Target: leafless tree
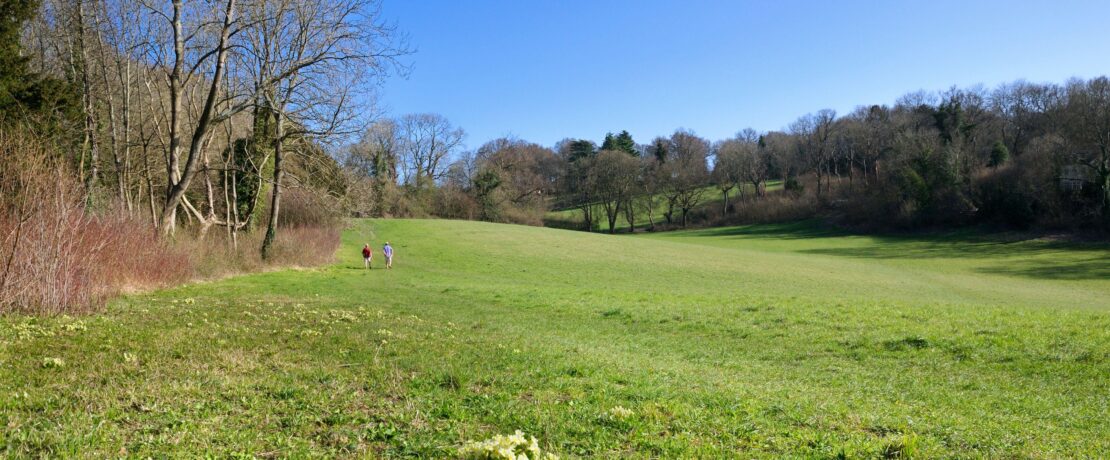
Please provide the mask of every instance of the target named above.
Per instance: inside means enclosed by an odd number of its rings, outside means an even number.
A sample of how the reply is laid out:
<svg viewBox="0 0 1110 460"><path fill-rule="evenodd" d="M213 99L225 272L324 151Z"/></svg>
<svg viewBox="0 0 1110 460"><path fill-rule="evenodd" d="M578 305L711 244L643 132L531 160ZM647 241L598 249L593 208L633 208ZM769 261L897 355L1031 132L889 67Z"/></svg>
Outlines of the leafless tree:
<svg viewBox="0 0 1110 460"><path fill-rule="evenodd" d="M746 170L747 165L746 160L754 155L756 148L755 143L741 137L720 141L715 148L714 162L711 177L714 184L722 194L722 214L727 214L730 208L729 192L734 189L739 188L741 197L743 196L743 186L747 177Z"/></svg>
<svg viewBox="0 0 1110 460"><path fill-rule="evenodd" d="M556 184L551 169L558 160L552 150L533 143L511 138L501 138L488 142L480 147L469 162L455 162L456 170L455 175L465 175L469 178L466 187L473 195L480 209L481 218L485 220L531 223L539 222L547 208L547 196L555 191Z"/></svg>
<svg viewBox="0 0 1110 460"><path fill-rule="evenodd" d="M684 228L688 223L689 212L695 208L702 200L709 177L707 158L710 152L710 145L708 141L687 130L678 130L668 140L666 159L660 170L666 179L667 188L665 194L668 206L666 214L668 222L672 222L674 211L678 209L681 213L681 224Z"/></svg>
<svg viewBox="0 0 1110 460"><path fill-rule="evenodd" d="M660 196L665 187L665 182L667 178L663 176L662 164L650 151L640 158L641 179L639 184L640 192L631 203L640 209L648 218L649 230L655 231L655 212L660 200Z"/></svg>
<svg viewBox="0 0 1110 460"><path fill-rule="evenodd" d="M833 150L832 136L836 119L836 112L829 109L823 109L814 114L809 114L801 117L790 125L790 133L798 138L797 147L808 168L816 174L817 180L817 193L820 197L823 183L825 186L825 190L829 190L828 177L831 173Z"/></svg>
<svg viewBox="0 0 1110 460"><path fill-rule="evenodd" d="M405 181L417 188L431 187L442 175L451 155L461 147L466 133L460 128L454 127L444 116L437 114L409 114L401 117L396 121L400 131L402 159L405 165Z"/></svg>
<svg viewBox="0 0 1110 460"><path fill-rule="evenodd" d="M1098 196L1098 209L1104 219L1110 217L1110 78L1100 77L1088 81L1074 80L1067 84L1067 104L1065 115L1065 134L1070 144L1069 161L1082 167L1088 172Z"/></svg>
<svg viewBox="0 0 1110 460"><path fill-rule="evenodd" d="M639 171L639 164L636 158L623 151L611 150L601 150L593 164L592 172L595 178L592 182L595 190L594 194L606 213L609 233L615 233L615 225L623 206L627 203L635 190L636 181Z"/></svg>
<svg viewBox="0 0 1110 460"><path fill-rule="evenodd" d="M199 2L184 4L182 0L171 0L167 6L163 1L141 0L147 20L159 24L151 29L156 35L148 41L145 56L165 78L164 85L169 96L166 162L167 188L158 228L164 234L172 234L176 229L177 211L190 184L197 172L203 149L215 124L230 117L232 113L216 114L232 38L241 25L237 17L236 0L226 0L217 5ZM192 84L202 85L206 87L197 118L191 127L186 125L186 107L187 91Z"/></svg>
<svg viewBox="0 0 1110 460"><path fill-rule="evenodd" d="M369 181L371 201L368 211L370 215L380 217L387 214L397 185L400 150L402 142L396 121L390 118L382 118L371 124L363 133L358 142L350 147L345 163L346 167L357 174L361 179Z"/></svg>

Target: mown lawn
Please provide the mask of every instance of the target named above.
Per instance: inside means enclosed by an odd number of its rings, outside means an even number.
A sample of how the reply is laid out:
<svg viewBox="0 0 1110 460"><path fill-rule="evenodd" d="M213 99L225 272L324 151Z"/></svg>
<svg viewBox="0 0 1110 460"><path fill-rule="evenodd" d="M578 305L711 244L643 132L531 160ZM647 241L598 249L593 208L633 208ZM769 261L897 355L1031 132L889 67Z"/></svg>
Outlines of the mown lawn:
<svg viewBox="0 0 1110 460"><path fill-rule="evenodd" d="M104 313L78 318L0 317L0 456L177 457L210 453L218 457L451 457L464 442L521 430L561 457L974 457L1095 458L1110 452L1110 247L961 233L924 238L847 236L804 224L729 228L631 237L471 222L390 220L354 222L336 265L320 269L270 272L118 299ZM392 240L398 252L395 270L362 270L358 249L365 240L378 246Z"/></svg>

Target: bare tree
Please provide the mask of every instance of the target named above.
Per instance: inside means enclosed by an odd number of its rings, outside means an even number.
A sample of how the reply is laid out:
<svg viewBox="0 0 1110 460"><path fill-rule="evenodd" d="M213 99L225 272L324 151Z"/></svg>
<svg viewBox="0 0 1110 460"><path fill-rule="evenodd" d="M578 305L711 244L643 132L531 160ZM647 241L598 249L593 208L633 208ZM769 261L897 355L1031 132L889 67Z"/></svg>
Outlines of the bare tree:
<svg viewBox="0 0 1110 460"><path fill-rule="evenodd" d="M592 232L597 217L594 211L594 181L596 177L592 173L593 163L597 153L597 145L590 140L566 138L556 144L555 149L564 166L562 178L559 184L559 189L567 201L565 205L582 210L584 229Z"/></svg>
<svg viewBox="0 0 1110 460"><path fill-rule="evenodd" d="M771 153L760 135L753 148L749 148L741 151L742 154L740 159L742 164L741 169L743 172L745 180L753 186L756 197L761 198L766 195L766 185L769 175L769 168L772 161Z"/></svg>
<svg viewBox="0 0 1110 460"><path fill-rule="evenodd" d="M1073 150L1069 160L1085 169L1089 174L1097 192L1098 210L1104 219L1110 218L1110 79L1103 77L1087 81L1072 81L1067 84L1067 100L1065 132Z"/></svg>
<svg viewBox="0 0 1110 460"><path fill-rule="evenodd" d="M466 133L460 128L454 127L444 116L437 114L407 114L397 120L402 142L401 149L405 166L405 181L418 188L430 187L441 177L450 158L462 145Z"/></svg>
<svg viewBox="0 0 1110 460"><path fill-rule="evenodd" d="M97 133L97 125L96 112L94 108L93 81L89 50L90 34L87 19L87 3L82 0L76 0L70 12L70 26L74 28L69 53L73 68L80 84L84 117L84 136L81 150L82 154L81 163L84 167L84 159L87 151L89 168L85 184L86 193L90 199L95 196L99 180L99 143Z"/></svg>
<svg viewBox="0 0 1110 460"><path fill-rule="evenodd" d="M790 125L790 132L798 138L797 147L807 167L815 173L817 180L817 193L819 197L822 192L822 183L827 191L830 186L827 178L830 174L833 152L832 135L836 119L836 112L829 109L823 109L814 114L808 114L800 118Z"/></svg>
<svg viewBox="0 0 1110 460"><path fill-rule="evenodd" d="M512 138L500 138L486 143L474 153L464 155L462 159L454 163L455 170L454 175L467 177L464 189L470 192L478 208L478 214L482 220L528 223L539 222L546 207L546 195L554 190L554 183L549 178L547 169L556 159L554 152L539 145ZM452 182L460 183L462 178L457 176Z"/></svg>
<svg viewBox="0 0 1110 460"><path fill-rule="evenodd" d="M205 144L214 124L227 118L232 114L215 114L232 37L238 24L236 13L236 0L225 0L216 10L203 3L183 4L182 0L172 0L169 6L153 0L141 0L151 21L160 21L162 26L157 28L162 35L153 37L148 44L146 56L166 77L164 82L169 96L169 124L166 136L168 140L166 163L167 186L164 204L159 222L160 232L171 235L176 229L177 210L197 171ZM198 116L190 130L186 123L186 92L189 85L206 78L208 84Z"/></svg>
<svg viewBox="0 0 1110 460"><path fill-rule="evenodd" d="M358 142L351 147L346 162L346 166L363 178L370 180L371 200L369 211L371 215L379 217L387 215L398 178L398 166L402 141L396 122L388 117L373 122L362 135Z"/></svg>
<svg viewBox="0 0 1110 460"><path fill-rule="evenodd" d="M739 188L742 198L744 182L747 178L746 169L748 165L747 160L753 156L756 149L755 143L743 137L739 137L719 142L715 149L715 159L711 176L713 182L722 194L722 214L727 214L730 208L729 193L732 189Z"/></svg>
<svg viewBox="0 0 1110 460"><path fill-rule="evenodd" d="M639 164L636 158L623 151L613 150L602 150L598 154L593 166L595 196L605 210L610 234L615 233L615 225L623 206L628 202L635 190L636 179L639 171Z"/></svg>
<svg viewBox="0 0 1110 460"><path fill-rule="evenodd" d="M675 209L681 211L681 224L684 228L688 223L689 212L695 208L704 198L704 190L710 177L706 161L710 151L710 145L708 141L687 130L677 130L668 141L666 160L661 168L667 184L665 195L668 203L667 220L671 223Z"/></svg>
<svg viewBox="0 0 1110 460"><path fill-rule="evenodd" d="M655 213L661 192L664 188L666 178L662 176L662 162L661 164L655 155L643 155L640 159L640 174L641 179L639 184L640 194L631 202L647 215L649 224L649 230L655 231Z"/></svg>
<svg viewBox="0 0 1110 460"><path fill-rule="evenodd" d="M366 113L356 102L360 94L367 95L397 63L396 58L408 52L405 48L394 41L394 29L380 19L378 2L363 0L275 0L251 4L245 14L252 26L246 29L243 56L254 83L252 103L261 107L256 116L272 117L272 133L268 133L273 152L273 174L270 213L261 252L266 258L275 238L280 212L287 147L313 149L312 142L342 139L357 132Z"/></svg>

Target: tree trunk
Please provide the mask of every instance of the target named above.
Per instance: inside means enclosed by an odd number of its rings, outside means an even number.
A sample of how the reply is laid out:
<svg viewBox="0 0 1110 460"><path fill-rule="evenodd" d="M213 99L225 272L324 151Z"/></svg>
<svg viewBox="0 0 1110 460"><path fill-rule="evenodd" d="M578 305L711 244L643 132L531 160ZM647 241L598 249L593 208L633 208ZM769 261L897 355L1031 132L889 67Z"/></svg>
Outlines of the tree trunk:
<svg viewBox="0 0 1110 460"><path fill-rule="evenodd" d="M227 239L232 251L237 251L237 229L239 224L238 213L238 205L236 183L236 172L233 168L235 156L235 151L233 135L233 125L229 122L226 126L226 147L224 151L222 181L225 211L224 219L226 224Z"/></svg>
<svg viewBox="0 0 1110 460"><path fill-rule="evenodd" d="M816 194L819 199L822 195L822 191L821 187L822 181L822 169L819 164L815 169L817 182L816 189Z"/></svg>
<svg viewBox="0 0 1110 460"><path fill-rule="evenodd" d="M125 173L122 159L120 153L120 145L118 123L115 101L113 95L112 86L109 76L110 72L108 65L109 58L106 54L100 17L99 13L94 11L93 16L96 32L97 46L101 61L100 72L102 81L104 85L104 95L103 99L107 106L109 127L108 131L113 163L117 184L117 193L120 203L125 205L129 215L131 210L127 194ZM127 82L121 80L121 91L126 91ZM126 99L123 108L126 112Z"/></svg>
<svg viewBox="0 0 1110 460"><path fill-rule="evenodd" d="M1104 218L1110 218L1110 148L1102 147L1102 157L1097 169L1101 191L1101 211Z"/></svg>
<svg viewBox="0 0 1110 460"><path fill-rule="evenodd" d="M629 223L630 233L635 233L635 209L633 199L629 199L625 204L625 216L628 223Z"/></svg>
<svg viewBox="0 0 1110 460"><path fill-rule="evenodd" d="M126 184L124 195L125 202L129 215L134 212L133 196L131 186L133 182L132 176L133 172L131 153L132 152L131 131L131 127L132 113L130 108L132 97L130 61L128 60L126 64L126 70L120 77L123 87L122 125L123 133L123 162L124 172L123 177Z"/></svg>
<svg viewBox="0 0 1110 460"><path fill-rule="evenodd" d="M84 23L85 17L83 1L77 0L76 5L77 13L78 41L77 45L80 56L80 75L82 91L82 99L84 112L84 129L83 152L87 149L89 156L89 172L86 178L86 201L91 201L95 195L95 187L98 181L99 167L99 147L96 132L96 121L94 117L94 108L92 100L92 91L89 73L89 61L86 43L86 28Z"/></svg>
<svg viewBox="0 0 1110 460"><path fill-rule="evenodd" d="M271 207L266 231L261 248L261 255L264 260L268 260L272 255L273 244L275 239L280 209L281 191L281 183L284 175L283 164L283 144L284 138L283 125L284 117L280 109L274 112L275 119L274 164Z"/></svg>
<svg viewBox="0 0 1110 460"><path fill-rule="evenodd" d="M168 235L175 231L176 213L196 171L202 145L212 123L212 115L224 74L231 27L234 14L235 0L227 0L220 37L216 47L215 64L204 104L191 137L184 171L180 171L182 96L182 71L185 66L185 38L182 31L181 0L173 0L174 14L172 20L173 29L175 62L169 77L171 106L170 146L167 164L167 173L168 177L166 201L162 214L160 227L163 234Z"/></svg>
<svg viewBox="0 0 1110 460"><path fill-rule="evenodd" d="M180 0L173 1L174 15L171 22L173 27L175 62L168 79L170 88L169 94L170 108L169 142L166 169L167 177L165 201L159 223L159 227L164 235L172 235L176 229L176 213L182 191L175 196L175 188L179 181L181 141L181 120L182 104L181 83L185 54L184 37L182 29L181 6Z"/></svg>
<svg viewBox="0 0 1110 460"><path fill-rule="evenodd" d="M583 214L584 229L588 232L592 232L592 225L591 206L587 204L581 207Z"/></svg>
<svg viewBox="0 0 1110 460"><path fill-rule="evenodd" d="M144 168L146 179L150 213L152 224L152 228L157 229L159 223L158 218L158 214L156 210L155 199L154 186L148 159L148 146L144 143L143 150Z"/></svg>
<svg viewBox="0 0 1110 460"><path fill-rule="evenodd" d="M238 180L233 171L230 175L231 188L231 202L228 206L232 214L232 225L229 225L231 234L231 239L232 249L237 251L238 247L238 241L237 239L239 227L241 220L239 212L237 186L238 188Z"/></svg>
<svg viewBox="0 0 1110 460"><path fill-rule="evenodd" d="M854 191L854 174L855 158L854 149L851 149L849 154L848 165L849 189L850 191Z"/></svg>
<svg viewBox="0 0 1110 460"><path fill-rule="evenodd" d="M605 209L608 226L608 233L613 234L615 233L615 223L619 215L620 205L619 207L619 202L614 206L613 202L607 200L603 205L604 209Z"/></svg>
<svg viewBox="0 0 1110 460"><path fill-rule="evenodd" d="M610 234L615 234L615 223L619 218L622 206L622 202L618 200L615 207L613 215L611 219L610 226Z"/></svg>
<svg viewBox="0 0 1110 460"><path fill-rule="evenodd" d="M216 220L215 211L215 195L214 186L211 177L211 172L209 158L206 148L203 155L203 171L205 188L207 205L208 204L207 215L202 218L198 217L202 222L202 229L200 233L201 240L203 239L212 223Z"/></svg>

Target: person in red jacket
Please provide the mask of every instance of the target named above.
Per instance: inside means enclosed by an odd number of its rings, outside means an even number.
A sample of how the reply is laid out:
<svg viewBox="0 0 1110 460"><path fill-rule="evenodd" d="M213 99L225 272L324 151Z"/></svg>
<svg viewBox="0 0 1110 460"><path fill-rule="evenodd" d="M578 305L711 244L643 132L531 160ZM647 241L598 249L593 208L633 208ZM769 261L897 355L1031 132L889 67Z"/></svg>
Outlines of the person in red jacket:
<svg viewBox="0 0 1110 460"><path fill-rule="evenodd" d="M364 258L364 265L366 269L371 269L371 264L373 253L369 243L366 243L362 250L362 254Z"/></svg>

